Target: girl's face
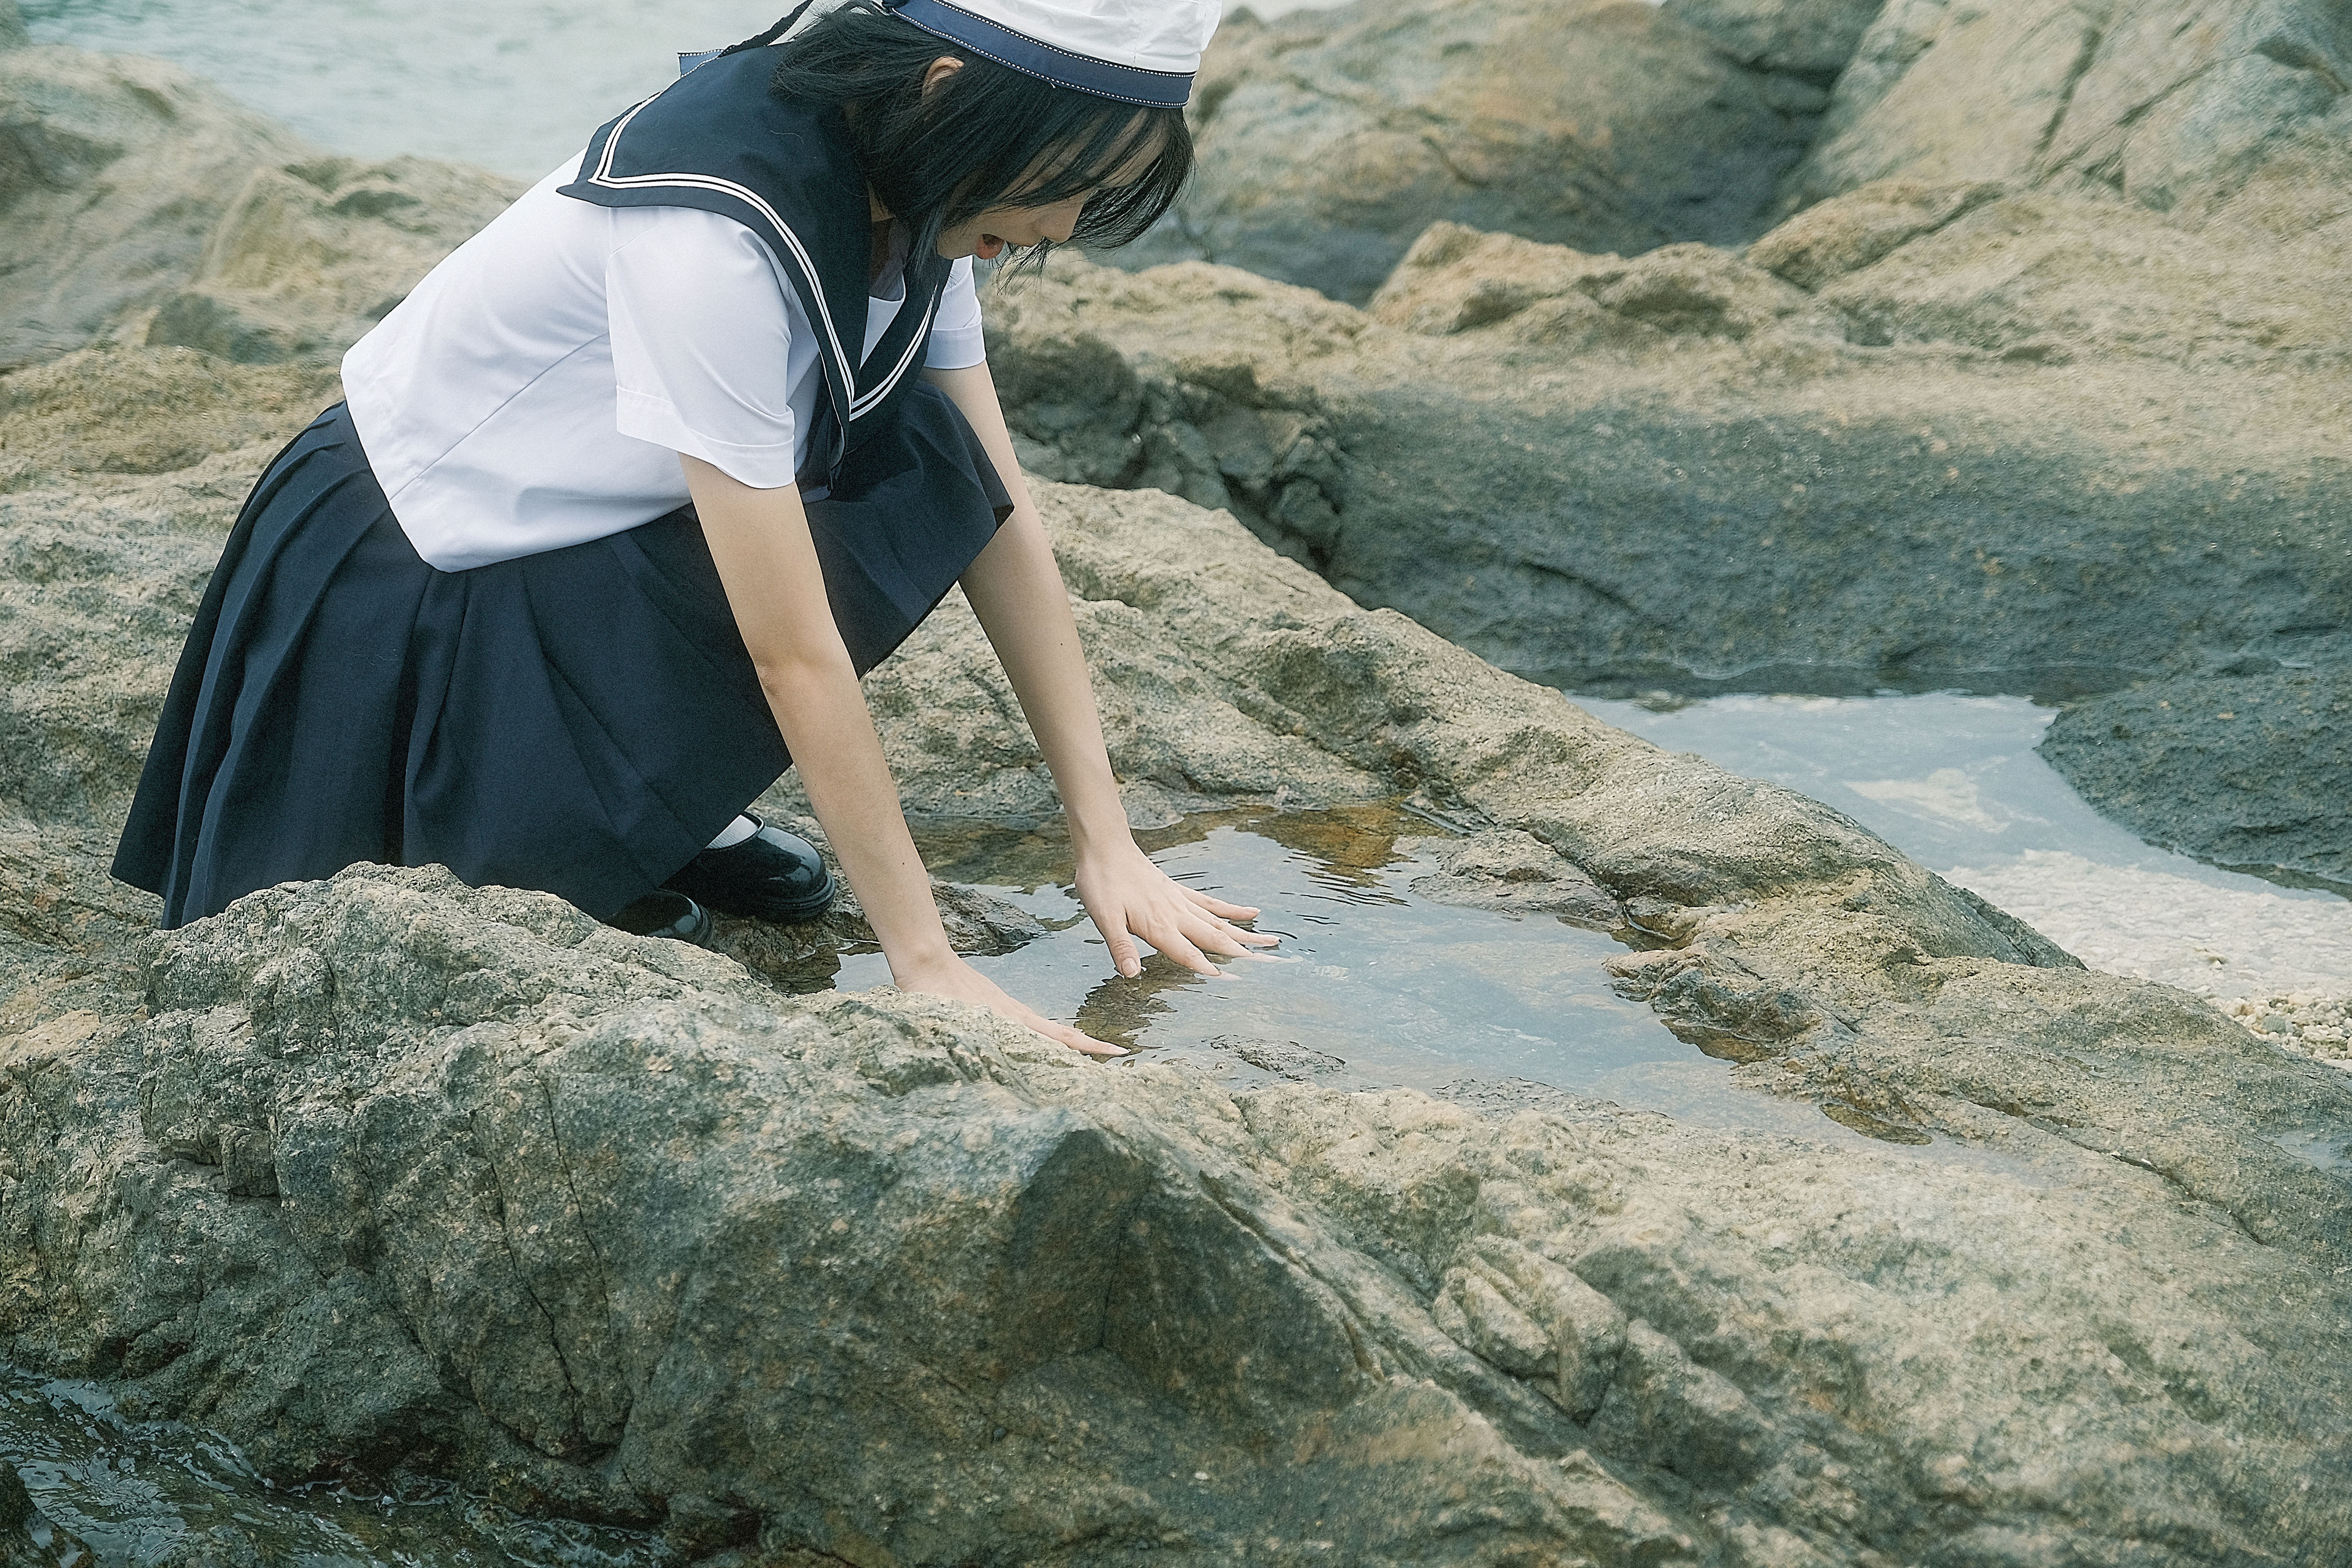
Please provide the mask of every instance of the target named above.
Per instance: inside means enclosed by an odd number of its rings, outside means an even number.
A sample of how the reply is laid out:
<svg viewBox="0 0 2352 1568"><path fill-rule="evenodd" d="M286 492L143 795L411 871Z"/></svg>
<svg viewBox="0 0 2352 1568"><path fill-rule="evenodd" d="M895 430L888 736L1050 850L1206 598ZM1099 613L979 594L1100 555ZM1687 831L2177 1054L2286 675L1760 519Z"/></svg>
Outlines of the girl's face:
<svg viewBox="0 0 2352 1568"><path fill-rule="evenodd" d="M1087 191L1056 205L1043 207L1006 206L989 209L967 222L942 230L937 246L940 256L951 259L971 257L983 260L994 260L1009 247L1027 247L1044 242L1066 243L1074 231L1087 198L1094 193Z"/></svg>
<svg viewBox="0 0 2352 1568"><path fill-rule="evenodd" d="M1139 152L1128 165L1114 172L1101 185L1091 187L1053 205L1037 206L1012 205L988 209L967 222L943 229L938 246L939 255L950 260L969 256L992 261L1008 248L1033 247L1045 241L1063 245L1069 240L1088 200L1104 188L1116 188L1144 177L1162 151L1156 143ZM1023 182L1027 188L1034 188L1051 178L1057 162L1066 162L1067 153L1061 159L1042 159L1034 180Z"/></svg>
<svg viewBox="0 0 2352 1568"><path fill-rule="evenodd" d="M1049 241L1057 245L1068 242L1087 204L1097 191L1144 178L1161 151L1156 143L1138 153L1129 165L1114 172L1102 186L1094 187L1049 206L1011 205L987 209L972 219L942 230L937 248L942 258L957 259L968 257L992 261L1009 248L1029 247ZM1018 188L1040 189L1077 153L1074 151L1040 159ZM924 89L927 93L962 68L962 62L950 56L936 58L926 77Z"/></svg>

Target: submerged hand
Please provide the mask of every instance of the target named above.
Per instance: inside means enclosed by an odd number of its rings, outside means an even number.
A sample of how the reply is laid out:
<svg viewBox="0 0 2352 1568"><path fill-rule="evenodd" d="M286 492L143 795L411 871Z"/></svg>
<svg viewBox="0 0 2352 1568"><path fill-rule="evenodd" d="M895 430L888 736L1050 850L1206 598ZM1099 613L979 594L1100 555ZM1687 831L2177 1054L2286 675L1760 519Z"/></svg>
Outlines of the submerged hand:
<svg viewBox="0 0 2352 1568"><path fill-rule="evenodd" d="M1174 881L1129 840L1123 847L1083 860L1076 869L1076 887L1082 903L1106 940L1118 973L1132 978L1141 971L1138 935L1169 959L1202 974L1216 974L1218 969L1206 954L1243 957L1252 949L1274 946L1280 939L1242 930L1232 922L1255 919L1260 911L1255 908L1234 905Z"/></svg>
<svg viewBox="0 0 2352 1568"><path fill-rule="evenodd" d="M899 989L953 999L979 1005L1049 1040L1092 1056L1108 1058L1129 1055L1125 1049L1093 1038L1077 1030L1045 1017L1015 999L958 956L950 955L902 974L893 973Z"/></svg>

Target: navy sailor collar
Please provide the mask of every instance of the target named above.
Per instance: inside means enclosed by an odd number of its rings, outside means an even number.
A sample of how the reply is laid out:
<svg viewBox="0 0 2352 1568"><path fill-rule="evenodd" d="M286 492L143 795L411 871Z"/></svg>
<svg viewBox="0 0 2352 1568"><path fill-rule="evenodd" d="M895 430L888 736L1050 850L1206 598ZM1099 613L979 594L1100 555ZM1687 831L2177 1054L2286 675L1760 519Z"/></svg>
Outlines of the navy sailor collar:
<svg viewBox="0 0 2352 1568"><path fill-rule="evenodd" d="M764 49L712 59L607 124L591 140L575 181L560 188L562 195L609 207L677 205L713 212L742 223L767 244L796 293L815 334L829 398L829 433L812 429L807 466L818 475L830 475L866 433L866 423L902 389L920 359L950 266L941 258L909 258L905 277L906 299L889 330L863 362L873 232L866 184L849 144L847 121L839 110L791 103L770 89L774 58Z"/></svg>

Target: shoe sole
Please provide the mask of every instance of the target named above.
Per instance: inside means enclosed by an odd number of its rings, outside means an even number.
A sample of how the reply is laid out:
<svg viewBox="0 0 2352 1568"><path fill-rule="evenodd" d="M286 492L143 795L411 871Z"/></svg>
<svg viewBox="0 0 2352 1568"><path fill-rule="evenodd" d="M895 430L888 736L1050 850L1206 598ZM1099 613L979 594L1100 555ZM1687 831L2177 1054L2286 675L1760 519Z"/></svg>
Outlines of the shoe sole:
<svg viewBox="0 0 2352 1568"><path fill-rule="evenodd" d="M777 923L805 923L820 918L830 910L836 900L836 881L829 876L820 893L794 904L769 904L753 907L739 904L726 905L702 900L708 910L741 918L756 919Z"/></svg>

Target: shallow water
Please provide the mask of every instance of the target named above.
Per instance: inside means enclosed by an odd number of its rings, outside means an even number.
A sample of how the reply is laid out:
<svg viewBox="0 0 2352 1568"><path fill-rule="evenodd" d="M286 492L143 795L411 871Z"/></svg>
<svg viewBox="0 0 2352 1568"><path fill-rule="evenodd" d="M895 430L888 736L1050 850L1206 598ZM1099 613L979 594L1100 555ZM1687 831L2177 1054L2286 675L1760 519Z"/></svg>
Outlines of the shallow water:
<svg viewBox="0 0 2352 1568"><path fill-rule="evenodd" d="M1629 950L1619 939L1555 919L1462 908L1424 898L1412 885L1437 871L1433 846L1452 829L1391 804L1316 812L1242 811L1197 816L1138 839L1176 879L1263 911L1255 927L1283 938L1268 961L1228 960L1212 979L1154 957L1138 980L1120 979L1072 889L1068 843L1060 829L943 829L918 834L935 874L1011 902L1045 922L1051 933L1009 954L971 962L1024 1003L1153 1060L1192 1062L1236 1090L1286 1079L1346 1088L1401 1086L1436 1090L1469 1080L1519 1080L1697 1123L1840 1140L1855 1137L1807 1104L1782 1101L1731 1084L1730 1067L1678 1040L1645 1005L1616 995L1602 964ZM873 952L844 956L833 984L845 991L889 984L886 962Z"/></svg>
<svg viewBox="0 0 2352 1568"><path fill-rule="evenodd" d="M412 154L475 163L533 182L581 150L598 126L676 76L677 53L721 46L761 32L790 6L777 0L343 0L328 6L312 0L20 0L36 41L164 58L211 80L329 150L373 159ZM1252 7L1267 16L1332 0L1275 0Z"/></svg>
<svg viewBox="0 0 2352 1568"><path fill-rule="evenodd" d="M100 1568L147 1568L200 1553L206 1568L478 1568L520 1563L534 1568L667 1568L677 1560L656 1538L637 1532L521 1518L435 1486L421 1486L400 1496L326 1485L285 1490L264 1482L229 1443L196 1428L132 1420L96 1384L47 1381L0 1365L0 1461L13 1465L49 1521L89 1545Z"/></svg>
<svg viewBox="0 0 2352 1568"><path fill-rule="evenodd" d="M2330 892L2282 885L2150 846L2095 811L2034 750L2055 711L2022 698L1943 693L1867 697L1725 696L1690 703L1573 698L1595 716L1675 752L1695 752L1740 775L1780 784L1840 810L1930 868L2024 920L2095 968L2166 982L2219 998L2352 991L2352 902Z"/></svg>

